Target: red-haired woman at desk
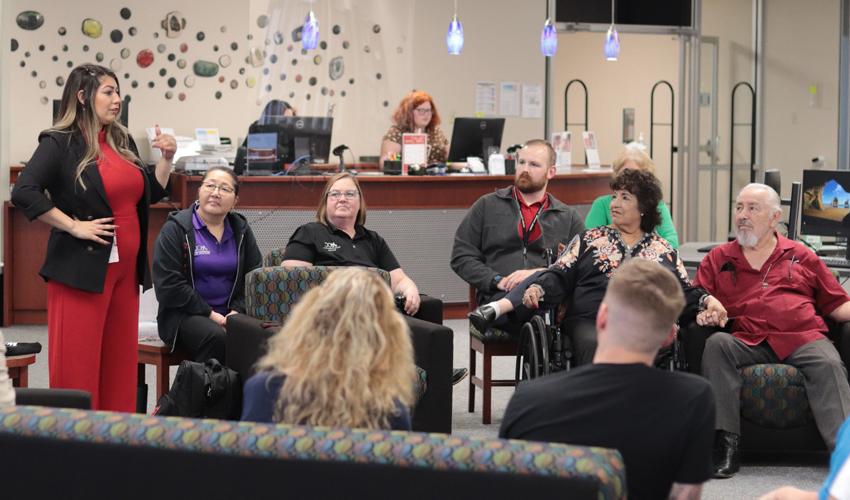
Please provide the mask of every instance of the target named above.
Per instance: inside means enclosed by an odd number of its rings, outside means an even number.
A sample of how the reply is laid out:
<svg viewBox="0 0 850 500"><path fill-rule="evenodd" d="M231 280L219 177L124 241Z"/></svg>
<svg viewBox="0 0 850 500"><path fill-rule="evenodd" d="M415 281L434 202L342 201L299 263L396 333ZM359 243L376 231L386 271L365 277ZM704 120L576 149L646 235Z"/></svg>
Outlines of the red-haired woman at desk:
<svg viewBox="0 0 850 500"><path fill-rule="evenodd" d="M441 122L440 117L432 98L428 93L421 91L412 91L404 97L392 115L393 124L382 139L380 164L383 165L383 161L401 153L402 133L427 133L429 150L428 163L445 163L448 155L448 141L439 127Z"/></svg>

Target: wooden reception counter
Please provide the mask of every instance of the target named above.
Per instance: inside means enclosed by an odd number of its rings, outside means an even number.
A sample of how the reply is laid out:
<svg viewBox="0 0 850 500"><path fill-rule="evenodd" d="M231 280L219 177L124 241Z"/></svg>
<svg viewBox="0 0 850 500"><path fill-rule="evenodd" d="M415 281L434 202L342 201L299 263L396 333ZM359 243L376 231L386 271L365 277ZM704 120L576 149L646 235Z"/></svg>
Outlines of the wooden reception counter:
<svg viewBox="0 0 850 500"><path fill-rule="evenodd" d="M4 231L3 324L46 324L46 285L38 273L44 258L49 227L38 221L30 222L8 201L4 207ZM447 176L393 176L371 175L364 172L359 178L369 210L466 209L482 195L512 183L512 176L451 175ZM241 177L238 209L268 209L315 210L326 179L322 176L277 176L271 177ZM555 177L549 184L549 191L559 199L571 205L588 205L598 196L609 192L610 170L577 168ZM148 243L151 256L156 236L170 211L187 207L196 199L201 177L172 174L172 200L155 204L151 209ZM467 304L446 304L446 318L462 316Z"/></svg>

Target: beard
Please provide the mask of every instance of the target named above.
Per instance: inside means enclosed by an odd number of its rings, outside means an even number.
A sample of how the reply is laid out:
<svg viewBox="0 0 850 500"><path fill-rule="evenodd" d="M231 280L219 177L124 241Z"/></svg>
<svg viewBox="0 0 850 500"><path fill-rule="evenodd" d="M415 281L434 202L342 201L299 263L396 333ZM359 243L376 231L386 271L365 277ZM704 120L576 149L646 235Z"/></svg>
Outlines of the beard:
<svg viewBox="0 0 850 500"><path fill-rule="evenodd" d="M737 229L735 234L737 242L743 247L748 248L755 247L759 239L755 232L752 229L746 230Z"/></svg>
<svg viewBox="0 0 850 500"><path fill-rule="evenodd" d="M546 185L546 178L543 179L539 182L535 182L530 175L524 172L515 178L515 185L520 192L525 193L533 193L542 190Z"/></svg>

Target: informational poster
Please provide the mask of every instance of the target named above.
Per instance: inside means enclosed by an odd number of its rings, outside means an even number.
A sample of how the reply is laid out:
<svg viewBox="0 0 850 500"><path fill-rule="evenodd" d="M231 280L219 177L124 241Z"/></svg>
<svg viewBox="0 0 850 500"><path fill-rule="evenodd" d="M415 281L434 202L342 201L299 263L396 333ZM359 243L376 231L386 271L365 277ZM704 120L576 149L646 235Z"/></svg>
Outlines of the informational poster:
<svg viewBox="0 0 850 500"><path fill-rule="evenodd" d="M476 82L475 103L475 112L477 116L494 116L497 111L497 87L495 82L481 81Z"/></svg>
<svg viewBox="0 0 850 500"><path fill-rule="evenodd" d="M428 154L427 134L405 133L402 136L402 163L404 166L411 165L426 165Z"/></svg>
<svg viewBox="0 0 850 500"><path fill-rule="evenodd" d="M500 89L500 116L519 116L520 112L520 82L501 82Z"/></svg>
<svg viewBox="0 0 850 500"><path fill-rule="evenodd" d="M600 168L600 162L599 155L595 133L591 131L585 131L583 134L583 141L585 149L585 153L587 158L588 167L593 168Z"/></svg>
<svg viewBox="0 0 850 500"><path fill-rule="evenodd" d="M523 118L542 118L543 100L543 90L541 85L533 84L524 84L522 87L522 109L521 113Z"/></svg>
<svg viewBox="0 0 850 500"><path fill-rule="evenodd" d="M561 132L556 132L551 134L551 143L556 153L556 167L559 172L571 168L571 149L571 132L567 131L563 131Z"/></svg>

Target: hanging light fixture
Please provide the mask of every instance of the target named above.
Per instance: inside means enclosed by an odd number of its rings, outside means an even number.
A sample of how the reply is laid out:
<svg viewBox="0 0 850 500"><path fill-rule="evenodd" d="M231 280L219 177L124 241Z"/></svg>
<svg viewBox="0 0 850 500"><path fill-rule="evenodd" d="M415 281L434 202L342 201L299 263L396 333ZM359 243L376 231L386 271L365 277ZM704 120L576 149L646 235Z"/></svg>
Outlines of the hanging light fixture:
<svg viewBox="0 0 850 500"><path fill-rule="evenodd" d="M464 43L464 38L463 29L461 24L457 17L457 0L454 1L454 14L449 26L446 37L446 43L449 55L458 55L461 53Z"/></svg>
<svg viewBox="0 0 850 500"><path fill-rule="evenodd" d="M612 14L611 25L610 25L606 35L604 49L606 60L611 61L617 61L619 56L620 48L619 37L614 24L614 6L615 0L612 0Z"/></svg>
<svg viewBox="0 0 850 500"><path fill-rule="evenodd" d="M302 48L305 50L311 50L316 48L318 44L319 34L319 26L318 21L314 13L311 9L305 19L302 28Z"/></svg>
<svg viewBox="0 0 850 500"><path fill-rule="evenodd" d="M554 26L548 18L547 18L541 34L540 45L541 51L544 56L549 57L554 56L557 50L558 39L557 38L557 32Z"/></svg>

